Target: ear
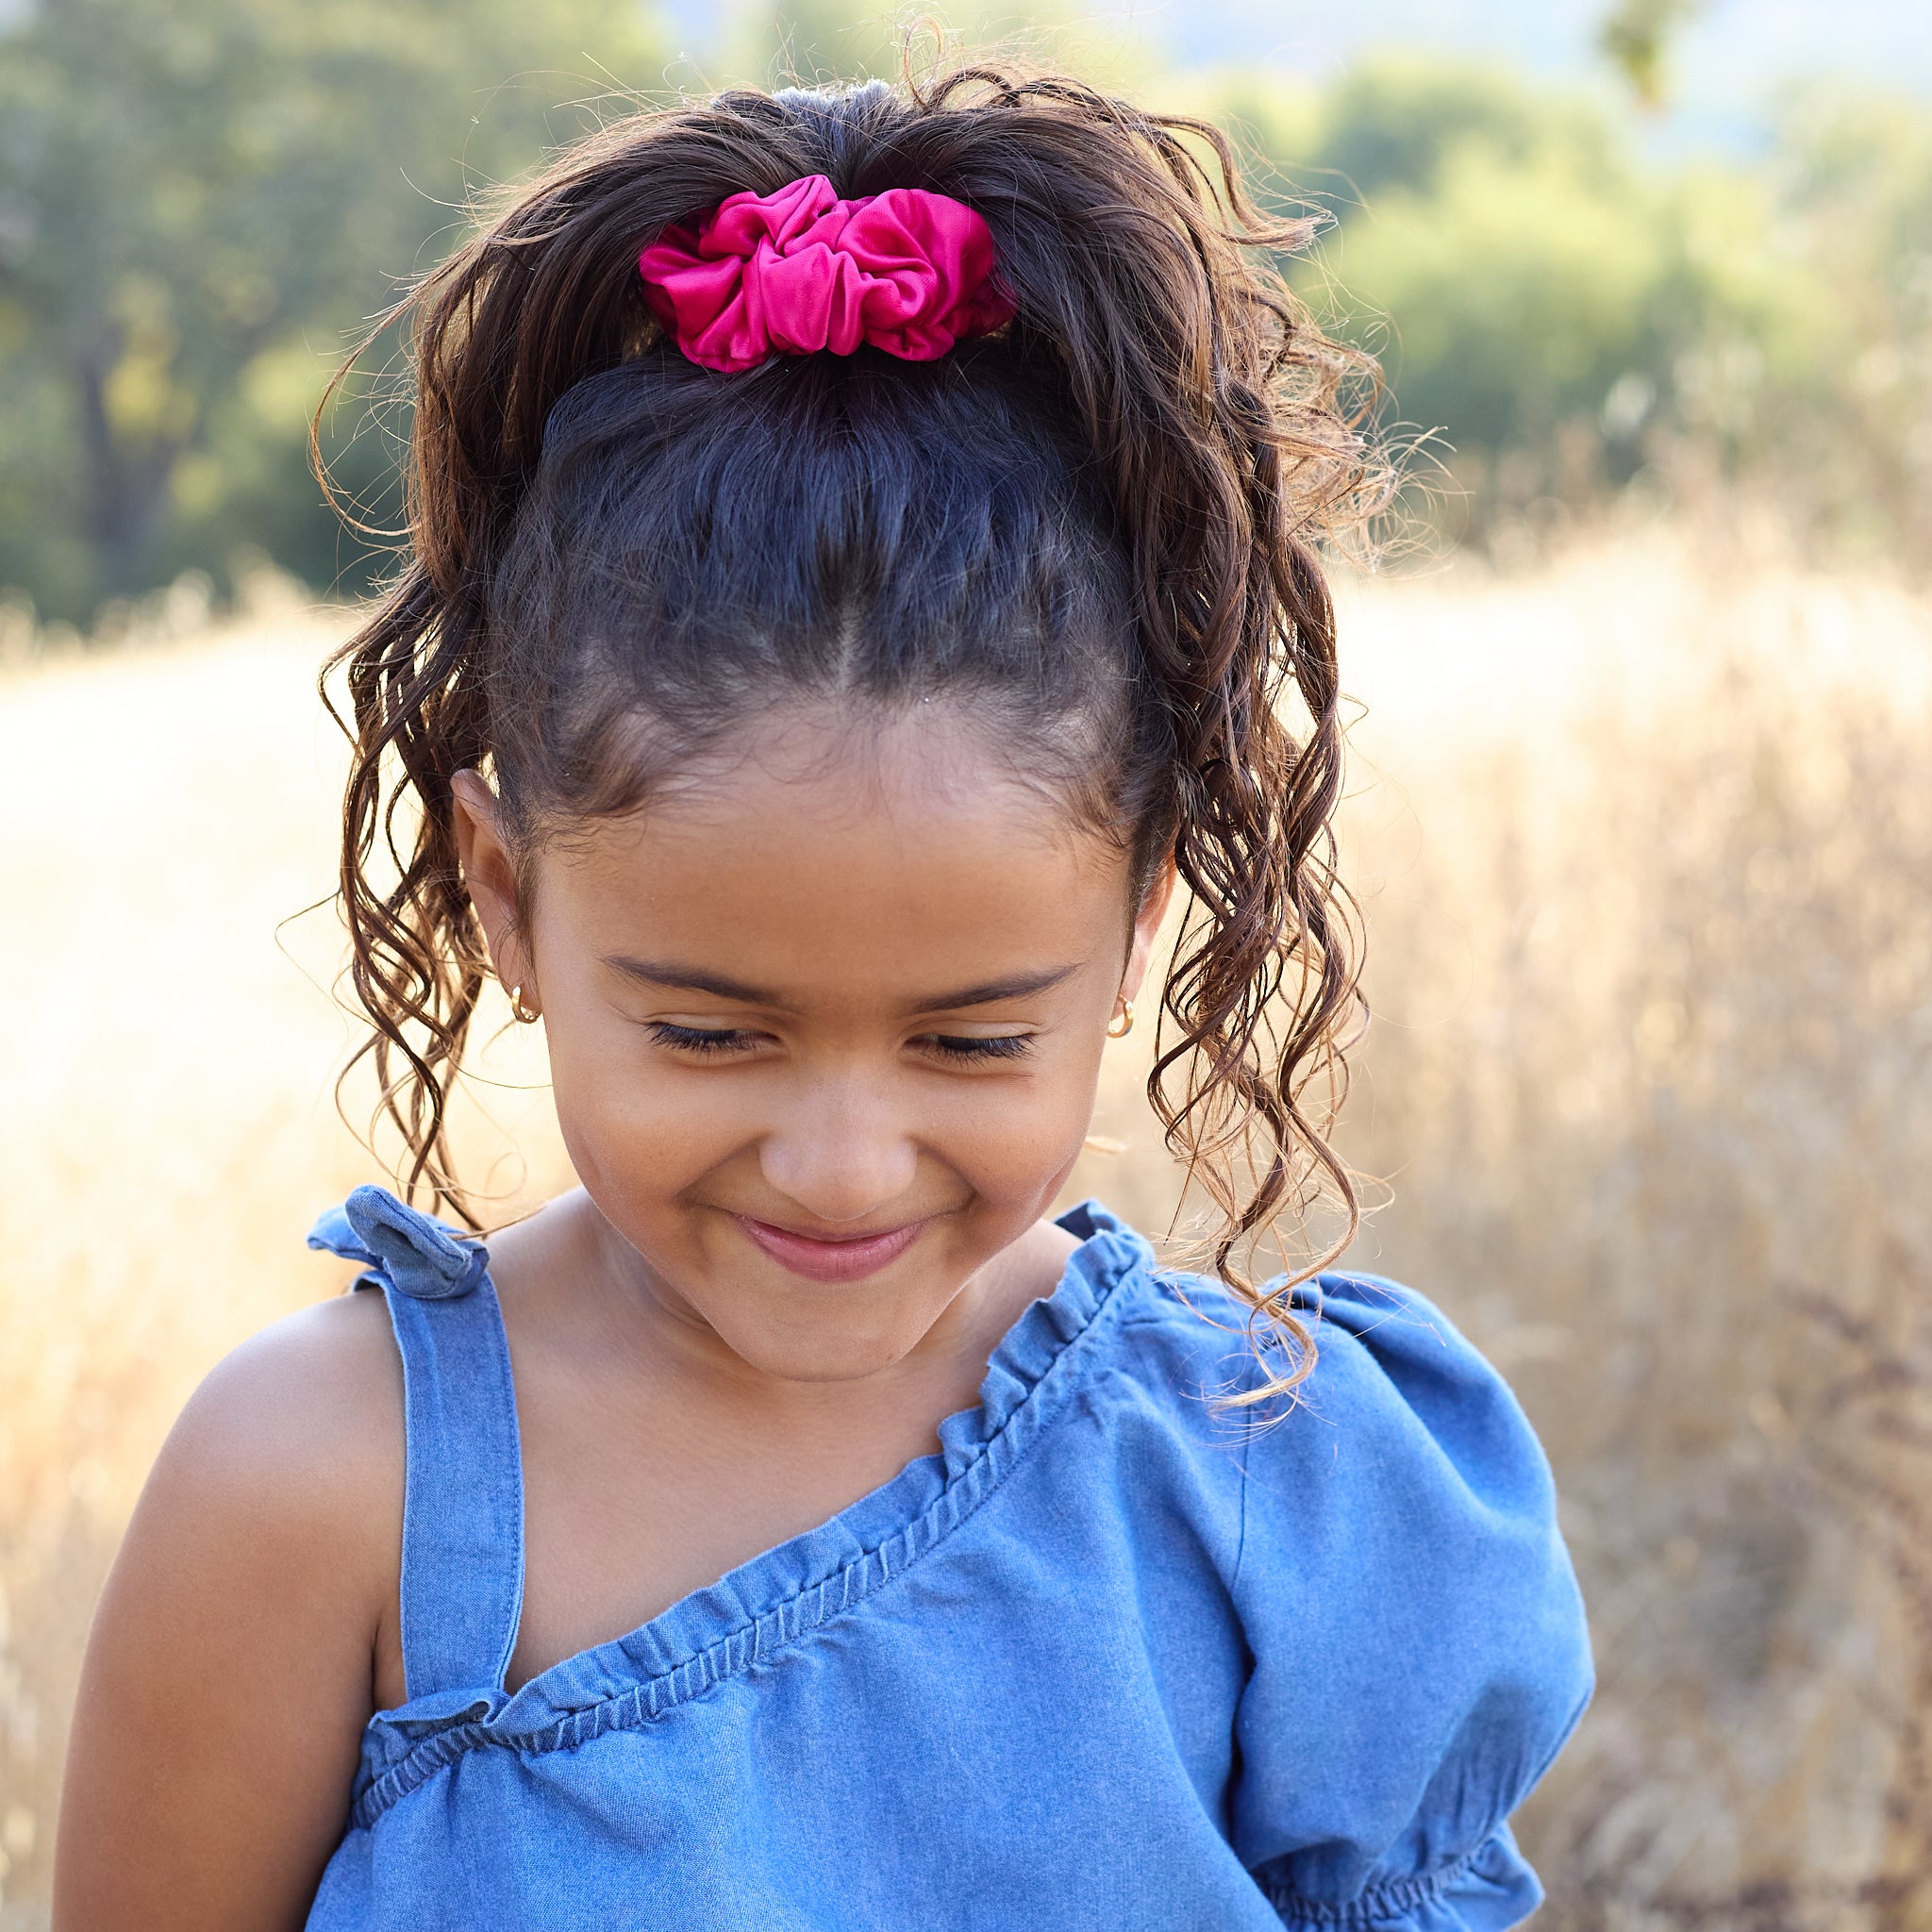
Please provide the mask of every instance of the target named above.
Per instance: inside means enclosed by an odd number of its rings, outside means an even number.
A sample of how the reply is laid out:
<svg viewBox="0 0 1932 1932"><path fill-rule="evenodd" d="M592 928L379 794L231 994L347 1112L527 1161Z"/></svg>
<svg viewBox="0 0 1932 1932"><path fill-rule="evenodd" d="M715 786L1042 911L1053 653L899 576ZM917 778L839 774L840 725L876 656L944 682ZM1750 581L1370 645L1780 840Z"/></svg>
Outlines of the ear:
<svg viewBox="0 0 1932 1932"><path fill-rule="evenodd" d="M1136 913L1130 938L1130 944L1120 989L1123 999L1137 999L1146 977L1158 932L1171 905L1176 882L1176 870L1171 856L1164 859L1148 888Z"/></svg>
<svg viewBox="0 0 1932 1932"><path fill-rule="evenodd" d="M483 927L492 963L504 987L524 986L530 1004L537 1004L533 967L523 936L515 874L502 833L497 797L480 773L467 768L452 776L453 827L465 884Z"/></svg>

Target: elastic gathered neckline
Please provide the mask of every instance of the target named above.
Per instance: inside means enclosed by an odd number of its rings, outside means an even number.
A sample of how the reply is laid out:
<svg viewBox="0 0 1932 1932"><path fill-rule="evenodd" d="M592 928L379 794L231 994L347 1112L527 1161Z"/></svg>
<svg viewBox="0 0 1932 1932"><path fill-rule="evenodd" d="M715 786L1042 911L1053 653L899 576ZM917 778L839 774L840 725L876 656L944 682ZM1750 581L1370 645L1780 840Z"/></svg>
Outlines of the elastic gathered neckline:
<svg viewBox="0 0 1932 1932"><path fill-rule="evenodd" d="M496 1745L527 1753L574 1748L606 1732L645 1724L778 1656L832 1619L853 1612L947 1540L1009 1475L1084 1379L1092 1351L1083 1345L1131 1298L1119 1292L1131 1280L1155 1281L1151 1246L1096 1201L1088 1201L1058 1218L1058 1224L1080 1240L1053 1294L1031 1302L991 1354L977 1405L949 1415L938 1426L940 1445L822 1524L759 1554L630 1632L549 1665L512 1693L490 1685L421 1698L371 1718L350 1824L365 1827L409 1790L470 1750Z"/></svg>

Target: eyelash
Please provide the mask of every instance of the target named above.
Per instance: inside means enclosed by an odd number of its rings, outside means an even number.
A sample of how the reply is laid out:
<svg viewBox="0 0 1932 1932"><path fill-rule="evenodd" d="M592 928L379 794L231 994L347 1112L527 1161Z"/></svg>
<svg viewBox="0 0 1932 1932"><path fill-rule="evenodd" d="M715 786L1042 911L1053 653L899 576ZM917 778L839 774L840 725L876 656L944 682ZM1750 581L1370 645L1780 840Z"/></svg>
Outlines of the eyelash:
<svg viewBox="0 0 1932 1932"><path fill-rule="evenodd" d="M957 1062L1012 1060L1026 1057L1033 1049L1030 1037L1022 1035L977 1038L928 1034L920 1040L935 1058ZM658 1044L702 1057L744 1051L758 1036L741 1029L720 1030L690 1028L664 1022L652 1022L649 1030Z"/></svg>
<svg viewBox="0 0 1932 1932"><path fill-rule="evenodd" d="M1024 1058L1033 1051L1032 1040L1027 1036L1000 1036L982 1038L934 1035L920 1037L939 1058L963 1061L983 1060L1010 1060Z"/></svg>
<svg viewBox="0 0 1932 1932"><path fill-rule="evenodd" d="M653 1022L648 1029L658 1043L676 1049L699 1055L714 1055L742 1050L756 1037L741 1030L718 1030L688 1028L669 1023Z"/></svg>

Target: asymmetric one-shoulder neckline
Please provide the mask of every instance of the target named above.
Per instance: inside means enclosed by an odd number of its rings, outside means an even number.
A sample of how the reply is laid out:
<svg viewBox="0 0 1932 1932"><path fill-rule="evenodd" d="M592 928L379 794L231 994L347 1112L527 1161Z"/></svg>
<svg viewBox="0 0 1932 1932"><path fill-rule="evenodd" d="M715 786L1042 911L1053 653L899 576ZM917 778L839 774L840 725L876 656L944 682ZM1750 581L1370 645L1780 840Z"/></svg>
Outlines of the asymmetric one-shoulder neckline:
<svg viewBox="0 0 1932 1932"><path fill-rule="evenodd" d="M374 1715L354 1820L366 1824L456 1753L487 1740L530 1749L564 1748L610 1729L646 1722L767 1659L833 1616L845 1615L946 1541L1014 1469L1080 1380L1091 1345L1139 1290L1158 1292L1151 1245L1097 1202L1085 1202L1056 1221L1078 1241L1052 1294L1031 1301L991 1352L976 1403L941 1420L938 1446L820 1524L755 1555L632 1629L558 1659L510 1691L503 1682L520 1617L522 1584L521 1465L511 1392L508 1437L465 1457L480 1466L516 1463L516 1549L501 1553L513 1574L517 1613L465 1681L441 1685L396 1707ZM453 1303L472 1294L501 1334L486 1245L407 1207L385 1190L368 1186L317 1225L309 1244L368 1264L364 1283L386 1282L408 1302ZM414 1560L406 1533L403 1620L408 1628Z"/></svg>

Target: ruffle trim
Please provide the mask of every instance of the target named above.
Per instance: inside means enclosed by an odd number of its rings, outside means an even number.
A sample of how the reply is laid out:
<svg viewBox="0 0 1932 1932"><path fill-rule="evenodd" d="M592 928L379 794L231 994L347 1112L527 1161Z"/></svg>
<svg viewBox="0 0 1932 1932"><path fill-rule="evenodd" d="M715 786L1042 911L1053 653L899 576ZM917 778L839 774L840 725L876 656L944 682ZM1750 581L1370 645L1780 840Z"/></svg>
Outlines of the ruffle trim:
<svg viewBox="0 0 1932 1932"><path fill-rule="evenodd" d="M1383 1880L1343 1902L1311 1901L1280 1885L1263 1885L1264 1893L1286 1925L1313 1932L1502 1932L1527 1917L1543 1901L1543 1889L1505 1824L1466 1856L1439 1870L1410 1877Z"/></svg>
<svg viewBox="0 0 1932 1932"><path fill-rule="evenodd" d="M1100 1205L1090 1200L1060 1218L1059 1224L1081 1241L1052 1296L1032 1302L992 1353L977 1406L939 1424L940 1451L913 1460L895 1476L825 1523L750 1560L632 1632L558 1662L512 1692L486 1687L419 1699L370 1720L350 1822L363 1827L441 1767L475 1748L496 1745L531 1753L574 1748L608 1731L642 1725L775 1657L829 1620L854 1610L944 1541L1009 1475L1080 1384L1094 1337L1130 1297L1118 1292L1130 1280L1153 1281L1152 1248Z"/></svg>

